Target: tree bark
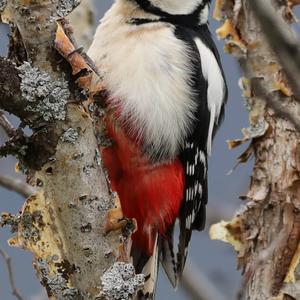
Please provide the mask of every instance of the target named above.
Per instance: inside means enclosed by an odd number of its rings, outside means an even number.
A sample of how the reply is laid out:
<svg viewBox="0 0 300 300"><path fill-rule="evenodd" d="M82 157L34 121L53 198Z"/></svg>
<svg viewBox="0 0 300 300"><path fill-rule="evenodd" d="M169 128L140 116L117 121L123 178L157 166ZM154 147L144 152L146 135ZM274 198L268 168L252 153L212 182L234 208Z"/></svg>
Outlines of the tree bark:
<svg viewBox="0 0 300 300"><path fill-rule="evenodd" d="M17 43L24 48L27 61L17 68L10 60L0 59L0 108L18 116L25 125L29 125L34 133L24 139L25 143L18 153L20 160L19 168L26 173L28 181L38 192L29 197L23 207L21 215L17 225L18 230L16 236L9 241L10 245L21 247L32 252L34 256L34 264L41 282L46 289L50 299L103 299L114 294L116 288L121 294L123 286L113 286L113 277L111 286L106 286L106 294L101 283L102 276L116 261L127 260L124 250L129 239L118 230L107 233L107 214L117 206L116 195L110 191L102 164L96 132L92 118L78 100L77 93L81 91L78 87L73 75L81 77L70 70L71 66L59 55L54 46L58 25L56 21L61 15L69 12L65 5L66 1L51 0L9 0L1 17L15 26L12 44ZM129 279L134 278L135 274L127 274ZM15 53L10 53L10 58L16 58ZM84 73L91 71L87 65ZM8 143L14 144L14 136ZM16 48L11 44L11 51ZM118 270L122 272L121 266ZM16 59L17 64L21 63Z"/></svg>
<svg viewBox="0 0 300 300"><path fill-rule="evenodd" d="M235 1L219 0L216 5L214 16L225 23L217 32L220 37L226 39L225 50L237 57L245 73L245 77L241 80L249 114L250 127L244 131L245 135L243 140L229 142L231 148L250 139L250 144L245 155L240 156L240 161L244 161L252 154L256 157L248 193L242 198L247 200L242 212L238 213L231 222L222 222L213 226L210 233L212 238L223 240L232 244L238 252L238 266L244 270L244 281L238 296L240 300L245 292L246 299L259 300L300 299L300 275L299 271L300 247L300 194L299 133L290 121L282 116L267 99L274 101L292 112L298 120L300 116L299 104L295 96L294 84L291 78L296 71L289 73L290 67L284 63L276 48L270 48L270 31L276 36L278 28L274 27L266 27L264 23L259 21L259 14L263 14L262 10L255 14L253 6L257 1L247 0ZM263 3L270 6L269 13L273 14L283 22L291 22L292 14L288 5L288 1L266 0ZM292 35L290 30L286 35L287 39ZM282 46L281 40L277 40L278 45ZM295 60L295 66L300 62Z"/></svg>

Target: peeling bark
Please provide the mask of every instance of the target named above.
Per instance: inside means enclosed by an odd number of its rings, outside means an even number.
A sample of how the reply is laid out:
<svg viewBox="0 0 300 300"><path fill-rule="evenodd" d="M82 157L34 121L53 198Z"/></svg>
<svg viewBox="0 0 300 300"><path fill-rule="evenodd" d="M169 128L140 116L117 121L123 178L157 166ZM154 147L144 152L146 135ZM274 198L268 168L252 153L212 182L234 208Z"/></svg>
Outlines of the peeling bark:
<svg viewBox="0 0 300 300"><path fill-rule="evenodd" d="M289 120L280 117L274 113L274 109L263 99L263 95L257 93L256 83L262 86L266 93L265 97L271 97L294 113L296 117L300 118L300 106L296 100L284 69L267 41L264 30L256 18L250 6L250 0L235 1L218 0L214 14L217 19L225 21L223 25L217 32L221 38L226 38L225 50L237 56L245 73L242 83L249 113L250 128L246 131L252 132L250 150L254 154L255 162L248 193L243 198L247 200L245 207L231 222L214 225L211 229L211 236L228 242L235 246L238 253L238 266L244 270L244 282L240 296L244 291L247 299L255 300L286 299L299 299L300 292L299 285L300 280L299 267L300 217L300 194L299 133ZM286 21L290 10L287 1L265 1L274 6L278 15ZM261 128L265 128L262 135ZM237 143L231 143L234 147Z"/></svg>

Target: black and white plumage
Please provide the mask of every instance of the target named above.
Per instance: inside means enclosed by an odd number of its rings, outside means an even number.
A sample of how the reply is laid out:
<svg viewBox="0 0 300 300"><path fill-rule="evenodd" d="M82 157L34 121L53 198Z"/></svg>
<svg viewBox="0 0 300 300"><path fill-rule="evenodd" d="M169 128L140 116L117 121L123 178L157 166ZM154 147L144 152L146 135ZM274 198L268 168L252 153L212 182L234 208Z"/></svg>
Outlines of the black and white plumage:
<svg viewBox="0 0 300 300"><path fill-rule="evenodd" d="M157 232L154 255L149 260L138 247L134 247L133 254L138 270L146 266L150 273L157 272L157 249L160 253L160 258L172 284L176 286L183 270L186 259L188 246L193 229L202 230L205 222L205 206L207 202L207 157L211 151L212 139L222 117L227 96L227 89L218 52L210 34L207 23L210 0L117 0L102 20L96 32L94 40L88 54L92 57L102 74L101 81L110 94L110 106L119 109L118 122L131 134L135 136L143 154L151 163L151 170L157 166L170 164L179 159L184 173L184 185L180 202L180 210L177 215L180 225L179 247L173 247L173 230L175 219L162 235ZM151 299L154 292L155 278L145 293L140 292L140 299ZM155 219L153 223L162 224L167 216L162 213L160 222ZM141 229L150 233L151 224Z"/></svg>

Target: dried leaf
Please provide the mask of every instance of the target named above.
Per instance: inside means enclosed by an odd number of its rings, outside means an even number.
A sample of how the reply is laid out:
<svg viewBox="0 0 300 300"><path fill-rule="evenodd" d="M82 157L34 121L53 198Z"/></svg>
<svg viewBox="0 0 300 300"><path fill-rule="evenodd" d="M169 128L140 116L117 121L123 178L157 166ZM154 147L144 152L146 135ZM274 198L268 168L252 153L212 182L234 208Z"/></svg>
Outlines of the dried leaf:
<svg viewBox="0 0 300 300"><path fill-rule="evenodd" d="M90 86L92 77L92 69L88 65L86 61L82 55L78 52L66 34L61 24L57 22L57 29L55 41L55 47L60 54L68 61L72 68L73 75L83 73L76 81L81 88L88 90Z"/></svg>

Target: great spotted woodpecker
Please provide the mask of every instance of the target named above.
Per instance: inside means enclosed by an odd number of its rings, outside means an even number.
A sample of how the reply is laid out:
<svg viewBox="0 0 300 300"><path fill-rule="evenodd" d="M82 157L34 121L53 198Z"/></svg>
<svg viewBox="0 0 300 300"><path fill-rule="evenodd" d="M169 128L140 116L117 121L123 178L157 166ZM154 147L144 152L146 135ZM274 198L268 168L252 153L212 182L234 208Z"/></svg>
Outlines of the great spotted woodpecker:
<svg viewBox="0 0 300 300"><path fill-rule="evenodd" d="M149 282L141 293L140 299L153 299L157 266L157 259L160 259L172 284L176 286L184 268L192 230L202 230L205 222L205 208L207 201L207 157L211 150L212 139L224 112L224 105L227 99L227 88L218 53L207 26L210 0L117 0L101 21L88 53L102 73L101 83L108 92L106 102L108 110L105 120L107 134L114 143L102 151L104 164L107 169L114 190L118 191L124 215L137 220L138 230L133 236L132 256L137 272L152 272ZM178 247L173 247L173 238L174 224L178 218L180 228Z"/></svg>

